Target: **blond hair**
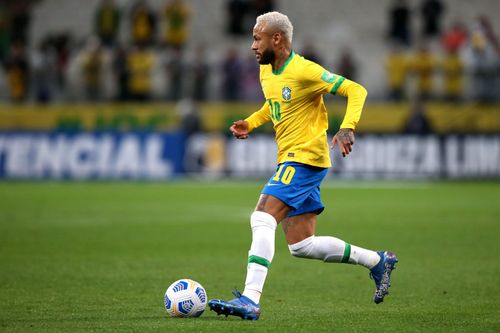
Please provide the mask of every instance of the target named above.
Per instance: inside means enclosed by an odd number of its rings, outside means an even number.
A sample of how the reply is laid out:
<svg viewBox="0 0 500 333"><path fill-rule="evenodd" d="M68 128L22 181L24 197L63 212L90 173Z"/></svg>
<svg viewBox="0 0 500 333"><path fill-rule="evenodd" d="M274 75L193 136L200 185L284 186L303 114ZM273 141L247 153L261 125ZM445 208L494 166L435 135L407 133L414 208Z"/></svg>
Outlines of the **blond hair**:
<svg viewBox="0 0 500 333"><path fill-rule="evenodd" d="M257 25L264 25L272 30L269 32L280 31L286 39L290 44L292 43L293 31L293 26L291 22L287 16L277 11L272 12L268 12L257 17L256 22Z"/></svg>

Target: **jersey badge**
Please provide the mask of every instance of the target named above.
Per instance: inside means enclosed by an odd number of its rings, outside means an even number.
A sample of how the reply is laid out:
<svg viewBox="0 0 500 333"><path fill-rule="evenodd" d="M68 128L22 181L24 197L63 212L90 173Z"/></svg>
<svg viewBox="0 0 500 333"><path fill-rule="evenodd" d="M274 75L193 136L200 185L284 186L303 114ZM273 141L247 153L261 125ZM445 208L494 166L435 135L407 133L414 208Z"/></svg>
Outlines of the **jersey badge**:
<svg viewBox="0 0 500 333"><path fill-rule="evenodd" d="M321 77L321 81L322 80L327 83L331 84L332 83L336 80L338 76L327 71L324 71Z"/></svg>
<svg viewBox="0 0 500 333"><path fill-rule="evenodd" d="M282 96L285 101L289 101L291 98L291 89L288 87L283 87L282 92Z"/></svg>

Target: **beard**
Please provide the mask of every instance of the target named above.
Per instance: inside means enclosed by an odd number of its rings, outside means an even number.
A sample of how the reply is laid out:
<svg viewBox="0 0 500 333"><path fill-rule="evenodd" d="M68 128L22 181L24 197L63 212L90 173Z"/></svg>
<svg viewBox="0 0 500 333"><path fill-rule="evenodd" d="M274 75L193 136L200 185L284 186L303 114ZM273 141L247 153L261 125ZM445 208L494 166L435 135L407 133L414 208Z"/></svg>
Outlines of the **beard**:
<svg viewBox="0 0 500 333"><path fill-rule="evenodd" d="M265 65L273 63L276 57L276 56L273 50L269 48L263 51L259 64Z"/></svg>

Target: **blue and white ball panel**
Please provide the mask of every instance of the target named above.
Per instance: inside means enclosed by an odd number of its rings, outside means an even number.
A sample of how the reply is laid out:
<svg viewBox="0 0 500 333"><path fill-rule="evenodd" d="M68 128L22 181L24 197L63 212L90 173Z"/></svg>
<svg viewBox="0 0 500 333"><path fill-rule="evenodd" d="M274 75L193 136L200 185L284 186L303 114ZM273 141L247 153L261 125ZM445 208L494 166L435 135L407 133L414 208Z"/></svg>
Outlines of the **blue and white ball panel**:
<svg viewBox="0 0 500 333"><path fill-rule="evenodd" d="M164 299L164 304L166 309L169 310L171 309L172 305L172 303L167 294L165 294Z"/></svg>
<svg viewBox="0 0 500 333"><path fill-rule="evenodd" d="M186 290L188 287L188 281L182 280L180 280L173 286L173 290L174 292L178 292L184 290Z"/></svg>
<svg viewBox="0 0 500 333"><path fill-rule="evenodd" d="M261 193L271 195L279 199L292 208L292 210L287 216L295 216L313 212L319 214L324 210L324 206L321 201L320 196L320 185L327 173L329 169L315 167L295 162L285 162L278 165L276 173L272 176L264 187Z"/></svg>
<svg viewBox="0 0 500 333"><path fill-rule="evenodd" d="M178 307L178 311L184 315L188 315L193 308L194 306L194 302L190 299L186 299L186 300L179 301L177 305Z"/></svg>
<svg viewBox="0 0 500 333"><path fill-rule="evenodd" d="M195 292L202 303L206 303L206 294L205 290L201 287L197 287L195 291Z"/></svg>

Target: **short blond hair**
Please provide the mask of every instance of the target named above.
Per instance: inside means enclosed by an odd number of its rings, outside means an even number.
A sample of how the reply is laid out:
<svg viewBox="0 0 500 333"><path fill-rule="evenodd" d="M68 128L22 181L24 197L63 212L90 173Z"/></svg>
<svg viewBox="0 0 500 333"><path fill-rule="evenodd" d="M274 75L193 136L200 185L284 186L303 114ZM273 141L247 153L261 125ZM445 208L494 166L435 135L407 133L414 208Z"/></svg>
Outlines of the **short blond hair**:
<svg viewBox="0 0 500 333"><path fill-rule="evenodd" d="M290 44L292 43L293 31L293 26L291 22L287 16L277 11L268 12L257 17L256 20L256 25L263 25L274 30L280 31Z"/></svg>

